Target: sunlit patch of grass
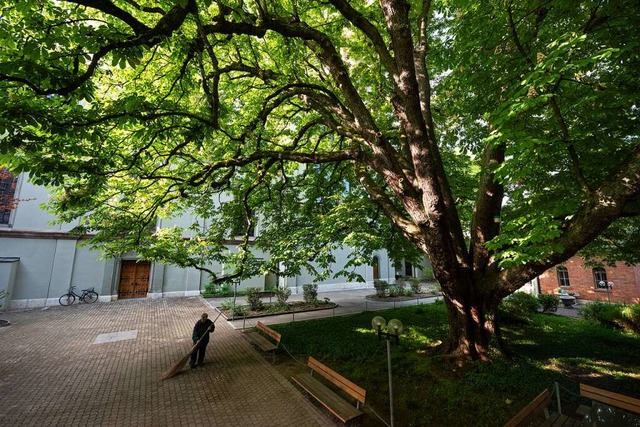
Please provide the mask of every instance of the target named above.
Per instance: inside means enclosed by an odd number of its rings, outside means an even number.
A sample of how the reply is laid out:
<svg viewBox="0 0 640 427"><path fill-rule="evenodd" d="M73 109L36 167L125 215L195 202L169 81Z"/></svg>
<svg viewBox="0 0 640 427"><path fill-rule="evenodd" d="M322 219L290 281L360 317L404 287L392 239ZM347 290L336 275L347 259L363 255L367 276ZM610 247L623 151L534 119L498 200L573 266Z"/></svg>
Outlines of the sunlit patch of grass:
<svg viewBox="0 0 640 427"><path fill-rule="evenodd" d="M355 328L355 331L362 334L375 335L377 335L377 331L374 330L370 328L369 329L363 328Z"/></svg>
<svg viewBox="0 0 640 427"><path fill-rule="evenodd" d="M513 341L519 345L536 345L538 344L534 341L530 339L521 339Z"/></svg>

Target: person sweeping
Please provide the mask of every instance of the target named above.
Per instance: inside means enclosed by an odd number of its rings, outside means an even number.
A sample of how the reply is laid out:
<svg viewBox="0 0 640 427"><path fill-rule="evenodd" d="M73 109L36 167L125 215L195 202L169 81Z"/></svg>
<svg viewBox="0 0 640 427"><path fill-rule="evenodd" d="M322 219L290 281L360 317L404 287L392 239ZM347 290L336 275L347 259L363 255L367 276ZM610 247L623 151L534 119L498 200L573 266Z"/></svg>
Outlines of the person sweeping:
<svg viewBox="0 0 640 427"><path fill-rule="evenodd" d="M209 334L215 330L215 321L219 318L222 313L219 313L214 321L208 320L208 313L203 313L200 320L196 324L193 330L192 337L194 344L186 355L183 357L170 369L161 375L161 379L163 380L171 378L180 373L188 360L190 360L190 364L192 369L196 367L196 361L199 365L203 365L207 345L209 341Z"/></svg>
<svg viewBox="0 0 640 427"><path fill-rule="evenodd" d="M195 345L199 344L195 350L191 353L190 360L190 365L191 369L203 365L207 346L209 342L209 334L215 330L215 323L210 320L207 313L203 313L193 328L192 339Z"/></svg>

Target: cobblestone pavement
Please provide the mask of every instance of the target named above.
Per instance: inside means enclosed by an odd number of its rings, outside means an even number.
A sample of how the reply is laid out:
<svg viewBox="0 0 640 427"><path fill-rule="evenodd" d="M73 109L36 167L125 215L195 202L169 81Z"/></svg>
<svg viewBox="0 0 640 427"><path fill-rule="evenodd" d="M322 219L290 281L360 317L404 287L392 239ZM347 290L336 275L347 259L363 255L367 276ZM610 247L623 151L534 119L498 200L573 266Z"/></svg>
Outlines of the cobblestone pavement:
<svg viewBox="0 0 640 427"><path fill-rule="evenodd" d="M202 298L194 297L132 300L4 313L0 317L11 321L11 326L0 328L0 426L334 426L333 422L279 374L269 362L254 350L238 331L220 318L208 348L204 366L190 370L188 364L182 373L170 379L160 380L161 374L170 368L191 349L191 328L202 312L207 311L213 319L216 313ZM104 343L94 343L100 334L103 339Z"/></svg>

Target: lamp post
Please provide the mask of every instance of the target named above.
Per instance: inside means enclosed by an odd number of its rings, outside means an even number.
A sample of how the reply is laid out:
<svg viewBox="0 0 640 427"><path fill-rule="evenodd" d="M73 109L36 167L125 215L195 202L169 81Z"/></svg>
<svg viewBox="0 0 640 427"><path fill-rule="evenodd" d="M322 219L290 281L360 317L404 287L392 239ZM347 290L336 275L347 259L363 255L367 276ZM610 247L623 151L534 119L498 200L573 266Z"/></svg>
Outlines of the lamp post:
<svg viewBox="0 0 640 427"><path fill-rule="evenodd" d="M388 322L381 316L375 316L372 320L372 328L377 331L379 340L384 336L386 337L388 369L388 373L390 408L390 423L391 427L394 427L393 398L392 372L391 361L391 338L395 338L397 344L399 344L399 336L403 330L403 326L401 321L397 319L393 319ZM383 328L386 328L386 332L382 332Z"/></svg>
<svg viewBox="0 0 640 427"><path fill-rule="evenodd" d="M239 283L238 279L233 281L234 289L233 298L232 311L231 318L232 316L232 321L235 320L236 307L237 293L237 287Z"/></svg>

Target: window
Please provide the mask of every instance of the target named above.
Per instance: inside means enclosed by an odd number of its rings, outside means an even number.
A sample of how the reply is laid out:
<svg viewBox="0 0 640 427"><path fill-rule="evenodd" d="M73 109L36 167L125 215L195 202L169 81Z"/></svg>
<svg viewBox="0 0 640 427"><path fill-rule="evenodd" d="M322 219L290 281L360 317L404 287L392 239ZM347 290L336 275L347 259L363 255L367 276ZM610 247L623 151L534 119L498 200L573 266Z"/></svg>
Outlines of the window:
<svg viewBox="0 0 640 427"><path fill-rule="evenodd" d="M411 262L405 261L405 276L408 277L413 277L413 266Z"/></svg>
<svg viewBox="0 0 640 427"><path fill-rule="evenodd" d="M253 210L250 210L248 213L249 221L246 214L238 217L232 227L232 235L237 237L244 236L246 232L247 237L255 237L255 226L258 219Z"/></svg>
<svg viewBox="0 0 640 427"><path fill-rule="evenodd" d="M556 268L557 274L557 278L559 286L564 287L569 287L570 285L569 276L567 268L563 266L560 266Z"/></svg>
<svg viewBox="0 0 640 427"><path fill-rule="evenodd" d="M251 219L249 224L244 223L246 224L244 225L249 225L247 233L248 237L255 237L255 225L257 221L257 217L251 211Z"/></svg>
<svg viewBox="0 0 640 427"><path fill-rule="evenodd" d="M605 269L601 267L597 267L592 269L593 276L596 290L597 289L607 289L607 277Z"/></svg>
<svg viewBox="0 0 640 427"><path fill-rule="evenodd" d="M5 168L0 168L0 225L5 225L9 224L11 212L15 207L16 199L15 201L14 195L17 181L16 177Z"/></svg>

